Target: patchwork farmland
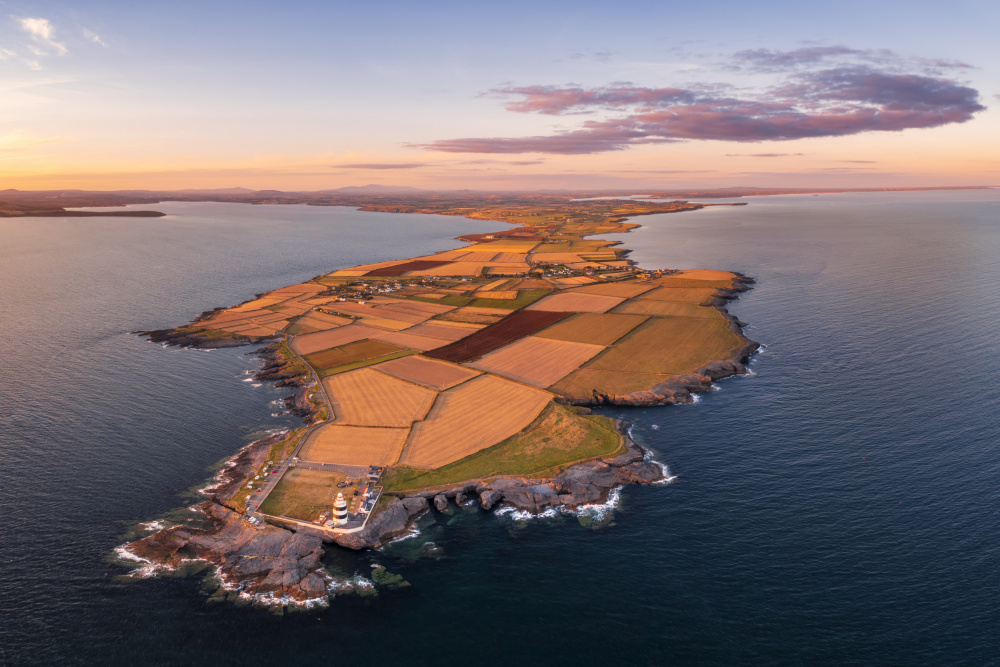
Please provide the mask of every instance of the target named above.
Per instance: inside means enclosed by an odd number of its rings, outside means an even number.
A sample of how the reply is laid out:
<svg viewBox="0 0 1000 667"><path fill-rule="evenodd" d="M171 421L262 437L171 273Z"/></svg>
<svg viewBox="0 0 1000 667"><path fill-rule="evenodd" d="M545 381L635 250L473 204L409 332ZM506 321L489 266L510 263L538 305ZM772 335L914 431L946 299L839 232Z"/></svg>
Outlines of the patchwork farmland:
<svg viewBox="0 0 1000 667"><path fill-rule="evenodd" d="M287 516L311 516L330 499L332 470L385 466L390 478L409 488L504 474L534 474L618 451L623 440L608 417L583 414L571 404L618 403L661 400L651 390L691 381L712 362L743 359L749 344L719 306L720 290L744 289L739 275L721 271L642 271L609 241L583 238L588 235L628 230L620 211L684 210L684 202L588 202L569 217L561 207L525 215L484 206L466 215L531 224L495 233L464 237L470 246L409 259L381 262L333 271L306 283L268 292L234 308L213 311L184 329L209 338L260 339L283 337L286 366L310 381L309 397L322 406L320 422L301 433L294 459L308 468L286 476L267 506Z"/></svg>

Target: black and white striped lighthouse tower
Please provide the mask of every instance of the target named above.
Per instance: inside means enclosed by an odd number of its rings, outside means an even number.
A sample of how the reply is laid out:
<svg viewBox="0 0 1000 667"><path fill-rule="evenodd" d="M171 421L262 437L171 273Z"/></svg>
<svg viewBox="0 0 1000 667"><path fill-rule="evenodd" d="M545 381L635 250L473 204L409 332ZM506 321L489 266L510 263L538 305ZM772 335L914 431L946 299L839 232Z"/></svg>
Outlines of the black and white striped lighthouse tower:
<svg viewBox="0 0 1000 667"><path fill-rule="evenodd" d="M334 505L333 516L333 520L336 525L342 525L347 523L348 517L348 507L347 502L342 493L338 493Z"/></svg>

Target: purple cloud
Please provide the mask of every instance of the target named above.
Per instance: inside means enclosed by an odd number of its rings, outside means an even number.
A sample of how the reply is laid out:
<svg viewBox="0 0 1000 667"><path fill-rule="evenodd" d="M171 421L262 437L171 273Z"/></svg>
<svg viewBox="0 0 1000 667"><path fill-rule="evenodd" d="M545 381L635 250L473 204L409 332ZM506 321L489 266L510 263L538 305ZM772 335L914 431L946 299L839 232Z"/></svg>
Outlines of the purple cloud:
<svg viewBox="0 0 1000 667"><path fill-rule="evenodd" d="M783 85L745 99L718 96L710 89L644 88L622 85L589 89L578 87L533 86L501 89L493 92L520 97L506 105L510 111L553 115L601 111L622 114L618 117L584 121L580 128L551 135L510 138L483 137L442 140L417 146L425 149L456 153L532 153L583 154L622 150L641 144L656 144L690 140L712 140L742 142L777 141L849 135L874 131L898 131L914 128L928 128L967 121L986 108L980 104L978 91L947 78L888 73L861 66L849 66L796 75Z"/></svg>
<svg viewBox="0 0 1000 667"><path fill-rule="evenodd" d="M934 72L950 69L971 69L972 65L959 61L940 59L915 58L903 56L887 49L855 49L840 45L831 46L812 46L786 51L779 51L768 49L755 49L736 52L732 56L733 63L727 68L738 70L745 69L762 72L787 71L825 64L861 63L883 67L918 69Z"/></svg>

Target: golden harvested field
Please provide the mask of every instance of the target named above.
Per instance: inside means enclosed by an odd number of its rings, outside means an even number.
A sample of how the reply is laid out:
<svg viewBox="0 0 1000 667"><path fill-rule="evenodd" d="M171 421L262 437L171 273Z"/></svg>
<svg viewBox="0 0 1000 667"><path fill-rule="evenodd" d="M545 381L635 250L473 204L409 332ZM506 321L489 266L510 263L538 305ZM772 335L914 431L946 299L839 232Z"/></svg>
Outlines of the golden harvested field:
<svg viewBox="0 0 1000 667"><path fill-rule="evenodd" d="M403 322L413 325L418 324L423 322L431 317L431 313L421 313L410 310L395 307L391 305L375 305L370 312L377 318L381 318Z"/></svg>
<svg viewBox="0 0 1000 667"><path fill-rule="evenodd" d="M262 316L251 318L251 321L260 324L264 324L264 325L275 322L289 319L289 315L278 312L268 316Z"/></svg>
<svg viewBox="0 0 1000 667"><path fill-rule="evenodd" d="M533 261L554 264L578 263L582 261L578 254L566 253L535 253L531 256Z"/></svg>
<svg viewBox="0 0 1000 667"><path fill-rule="evenodd" d="M300 452L300 458L304 460L336 464L365 466L372 465L392 465L399 457L407 438L410 429L402 428L389 428L346 426L335 424L320 426L312 435Z"/></svg>
<svg viewBox="0 0 1000 667"><path fill-rule="evenodd" d="M198 323L203 325L206 324L216 325L233 323L237 321L241 321L248 320L253 317L260 317L274 315L273 311L261 309L259 310L236 312L231 310L221 311L211 317L209 320Z"/></svg>
<svg viewBox="0 0 1000 667"><path fill-rule="evenodd" d="M570 293L580 293L629 298L652 291L657 287L646 282L632 281L626 281L602 284L598 283L570 289Z"/></svg>
<svg viewBox="0 0 1000 667"><path fill-rule="evenodd" d="M476 291L477 293L486 291L487 292L492 291L498 289L502 285L508 282L508 279L500 279L491 282L480 287Z"/></svg>
<svg viewBox="0 0 1000 667"><path fill-rule="evenodd" d="M246 336L257 337L261 337L274 335L280 329L272 326L261 326L250 324L237 327L227 327L221 328L221 330Z"/></svg>
<svg viewBox="0 0 1000 667"><path fill-rule="evenodd" d="M324 291L324 287L315 283L308 282L277 289L267 294L276 296L281 295L292 297L299 295L314 294Z"/></svg>
<svg viewBox="0 0 1000 667"><path fill-rule="evenodd" d="M230 313L245 313L249 311L261 310L275 305L283 301L288 297L265 297L253 300L226 310Z"/></svg>
<svg viewBox="0 0 1000 667"><path fill-rule="evenodd" d="M343 317L339 317L315 311L313 311L296 320L298 324L311 327L320 330L324 330L344 326L349 324L353 321Z"/></svg>
<svg viewBox="0 0 1000 667"><path fill-rule="evenodd" d="M641 298L645 300L674 301L679 301L695 303L702 303L712 297L717 293L718 289L714 287L659 287L654 290L643 294Z"/></svg>
<svg viewBox="0 0 1000 667"><path fill-rule="evenodd" d="M413 258L416 260L443 261L454 261L459 259L468 254L468 250L464 248L442 252L431 255Z"/></svg>
<svg viewBox="0 0 1000 667"><path fill-rule="evenodd" d="M500 252L491 261L496 263L513 264L524 264L527 260L527 253L520 253Z"/></svg>
<svg viewBox="0 0 1000 667"><path fill-rule="evenodd" d="M403 333L453 341L461 339L482 327L482 325L470 325L466 323L457 323L434 320L408 329ZM466 326L454 326L458 324L463 324Z"/></svg>
<svg viewBox="0 0 1000 667"><path fill-rule="evenodd" d="M400 460L401 464L421 468L433 468L445 465L500 442L528 426L550 401L552 395L547 392L491 375L482 375L441 393L426 420L414 425Z"/></svg>
<svg viewBox="0 0 1000 667"><path fill-rule="evenodd" d="M519 290L524 289L528 290L549 289L553 288L553 284L546 280L542 279L528 278L530 279L524 279L512 285L512 289L517 289Z"/></svg>
<svg viewBox="0 0 1000 667"><path fill-rule="evenodd" d="M361 340L311 354L304 357L307 363L318 371L334 368L355 362L371 359L403 351L407 348L376 340Z"/></svg>
<svg viewBox="0 0 1000 667"><path fill-rule="evenodd" d="M602 392L612 394L626 394L641 391L646 391L659 384L677 376L673 375L628 372L609 370L596 370L588 368L583 368L567 376L548 389L563 396L580 397L591 396L595 389Z"/></svg>
<svg viewBox="0 0 1000 667"><path fill-rule="evenodd" d="M529 336L481 357L477 362L467 364L472 367L487 371L542 388L550 386L578 368L603 350L603 346L572 342Z"/></svg>
<svg viewBox="0 0 1000 667"><path fill-rule="evenodd" d="M291 315L293 316L300 315L311 309L310 305L299 302L286 302L279 305L273 306L273 309L279 313L285 314L286 316Z"/></svg>
<svg viewBox="0 0 1000 667"><path fill-rule="evenodd" d="M421 356L410 356L385 362L371 368L404 380L417 383L439 391L455 386L482 373L460 365Z"/></svg>
<svg viewBox="0 0 1000 667"><path fill-rule="evenodd" d="M536 255L540 253L564 253L568 251L570 247L570 242L547 242L540 244L534 248L534 252Z"/></svg>
<svg viewBox="0 0 1000 667"><path fill-rule="evenodd" d="M392 307L396 309L418 313L425 314L429 316L446 312L454 309L454 306L442 304L420 302L407 300L396 303Z"/></svg>
<svg viewBox="0 0 1000 667"><path fill-rule="evenodd" d="M436 392L375 370L371 366L324 378L323 382L328 394L335 404L336 422L343 425L398 427L408 428L412 422L424 418L436 398Z"/></svg>
<svg viewBox="0 0 1000 667"><path fill-rule="evenodd" d="M346 326L294 338L290 344L293 350L303 356L334 347L345 345L352 342L365 339L385 332L357 323Z"/></svg>
<svg viewBox="0 0 1000 667"><path fill-rule="evenodd" d="M598 282L596 279L586 276L573 276L575 277L563 278L555 278L551 279L558 287L573 287Z"/></svg>
<svg viewBox="0 0 1000 667"><path fill-rule="evenodd" d="M536 241L510 241L499 240L495 241L489 241L471 246L467 248L470 252L481 253L485 252L500 253L515 253L520 254L527 253L539 243Z"/></svg>
<svg viewBox="0 0 1000 667"><path fill-rule="evenodd" d="M482 309L474 308L468 308L462 307L446 313L436 316L433 321L476 324L479 325L487 325L492 324L501 319L502 315L478 312ZM505 314L510 312L505 310Z"/></svg>
<svg viewBox="0 0 1000 667"><path fill-rule="evenodd" d="M689 280L710 281L714 281L721 280L726 281L731 280L737 276L733 272L714 270L694 269L696 270L686 270L674 275L673 278L681 278Z"/></svg>
<svg viewBox="0 0 1000 667"><path fill-rule="evenodd" d="M513 300L517 298L518 294L518 290L495 290L491 291L476 291L476 298L491 299Z"/></svg>
<svg viewBox="0 0 1000 667"><path fill-rule="evenodd" d="M294 322L284 329L284 332L290 336L299 336L317 332L321 330L298 322Z"/></svg>
<svg viewBox="0 0 1000 667"><path fill-rule="evenodd" d="M697 303L669 301L662 301L639 299L635 299L626 302L613 309L612 313L642 314L656 316L671 316L701 318L722 318L721 313L713 307L701 306Z"/></svg>
<svg viewBox="0 0 1000 667"><path fill-rule="evenodd" d="M706 287L727 288L732 286L732 280L735 276L729 272L709 271L688 271L680 274L658 277L649 281L661 287Z"/></svg>
<svg viewBox="0 0 1000 667"><path fill-rule="evenodd" d="M539 332L535 336L543 338L605 346L611 345L623 336L648 319L641 315L635 315L604 313L578 313Z"/></svg>
<svg viewBox="0 0 1000 667"><path fill-rule="evenodd" d="M615 297L574 292L560 292L546 297L528 306L527 310L542 310L560 312L605 312L625 301L623 297Z"/></svg>
<svg viewBox="0 0 1000 667"><path fill-rule="evenodd" d="M728 323L723 319L672 317L656 317L645 322L589 363L586 367L599 370L610 370L662 374L686 374L702 367L711 361L726 359L731 351L743 344L742 340L728 328Z"/></svg>

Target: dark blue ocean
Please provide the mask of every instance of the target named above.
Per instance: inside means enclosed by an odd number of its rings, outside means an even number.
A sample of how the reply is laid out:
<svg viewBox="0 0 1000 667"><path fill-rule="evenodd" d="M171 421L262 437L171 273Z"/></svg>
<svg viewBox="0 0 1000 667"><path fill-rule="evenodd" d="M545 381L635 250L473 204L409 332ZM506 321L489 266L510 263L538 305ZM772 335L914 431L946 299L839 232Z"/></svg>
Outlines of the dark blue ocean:
<svg viewBox="0 0 1000 667"><path fill-rule="evenodd" d="M449 217L361 213L351 209L170 203L157 206L168 218L3 219L0 224L0 663L148 665L407 664L641 665L688 664L994 664L1000 662L1000 362L997 355L1000 306L1000 190L748 198L749 205L636 218L644 227L620 238L644 267L733 269L758 278L757 287L731 307L765 349L752 361L753 376L725 380L693 406L608 411L635 423L633 435L677 476L671 485L624 488L611 525L591 530L570 516L521 522L472 509L428 516L417 536L376 553L330 552L330 569L365 575L375 561L404 576L413 587L371 598L337 597L329 609L285 614L208 602L199 578L128 579L112 552L144 522L178 511L221 461L265 430L297 423L272 403L286 393L248 380L256 361L242 349L205 352L162 348L128 332L179 325L202 311L341 267L457 246L455 234L493 230L499 225Z"/></svg>

